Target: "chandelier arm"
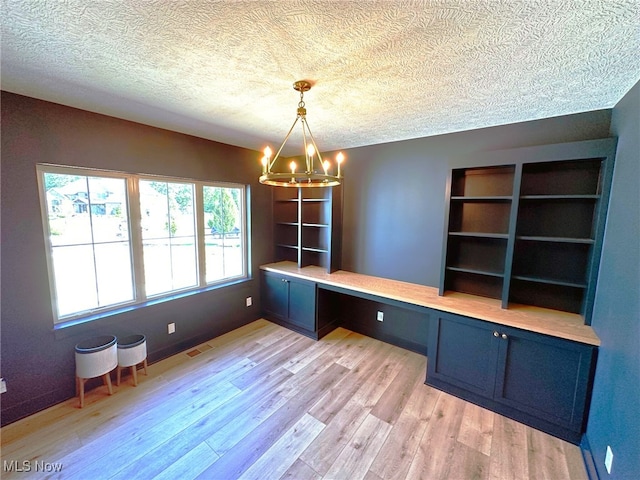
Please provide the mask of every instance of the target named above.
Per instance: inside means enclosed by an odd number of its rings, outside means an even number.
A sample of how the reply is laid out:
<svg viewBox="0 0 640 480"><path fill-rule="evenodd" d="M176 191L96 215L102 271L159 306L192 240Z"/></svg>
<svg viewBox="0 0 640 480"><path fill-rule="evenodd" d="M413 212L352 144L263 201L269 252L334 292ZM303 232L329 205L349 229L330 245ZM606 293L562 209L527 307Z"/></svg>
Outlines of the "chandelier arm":
<svg viewBox="0 0 640 480"><path fill-rule="evenodd" d="M290 136L296 124L300 118L301 117L297 116L292 125L290 129L280 147L272 160L269 165L269 172L273 166L278 158L283 148Z"/></svg>
<svg viewBox="0 0 640 480"><path fill-rule="evenodd" d="M306 122L306 118L304 118L303 121L309 134L309 136L317 154L320 164L321 168L323 164L323 161L321 153L316 144L315 140L313 136L310 128L308 124L308 122Z"/></svg>

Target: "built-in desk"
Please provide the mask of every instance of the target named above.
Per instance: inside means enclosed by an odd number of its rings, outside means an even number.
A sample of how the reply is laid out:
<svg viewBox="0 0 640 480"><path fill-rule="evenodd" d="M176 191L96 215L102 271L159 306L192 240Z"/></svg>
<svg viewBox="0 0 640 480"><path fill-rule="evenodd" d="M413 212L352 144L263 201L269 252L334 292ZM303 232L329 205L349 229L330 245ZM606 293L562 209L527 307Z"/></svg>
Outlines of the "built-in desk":
<svg viewBox="0 0 640 480"><path fill-rule="evenodd" d="M502 310L500 301L458 293L449 293L439 297L437 288L343 271L328 274L324 268L312 266L300 268L293 262L280 262L262 266L263 310L265 317L319 340L338 325L427 355L427 384L574 443L579 443L586 426L599 339L591 327L584 324L580 315L516 304ZM377 312L383 312L384 322L377 322Z"/></svg>
<svg viewBox="0 0 640 480"><path fill-rule="evenodd" d="M502 309L498 300L459 293L449 293L439 297L437 288L350 272L340 270L330 274L320 267L310 266L299 268L292 262L279 262L261 266L263 270L304 280L314 282L320 286L332 286L355 295L362 294L375 296L381 298L469 317L511 327L595 346L600 346L600 341L592 328L584 324L584 320L580 315L524 305L510 305L510 309Z"/></svg>

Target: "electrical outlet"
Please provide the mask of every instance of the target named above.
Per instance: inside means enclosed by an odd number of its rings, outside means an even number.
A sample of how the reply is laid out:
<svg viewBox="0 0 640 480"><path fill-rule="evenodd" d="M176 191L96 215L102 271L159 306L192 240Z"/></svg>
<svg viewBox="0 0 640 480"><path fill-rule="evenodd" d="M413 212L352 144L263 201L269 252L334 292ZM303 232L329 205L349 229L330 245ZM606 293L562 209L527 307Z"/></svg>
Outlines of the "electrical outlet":
<svg viewBox="0 0 640 480"><path fill-rule="evenodd" d="M3 378L1 378L0 381L0 394L3 393L7 392L7 387L6 380Z"/></svg>
<svg viewBox="0 0 640 480"><path fill-rule="evenodd" d="M384 314L382 311L378 311L377 314L377 321L383 322Z"/></svg>
<svg viewBox="0 0 640 480"><path fill-rule="evenodd" d="M613 454L610 446L607 446L605 458L605 467L607 471L608 474L611 474L612 463L613 459Z"/></svg>
<svg viewBox="0 0 640 480"><path fill-rule="evenodd" d="M246 306L248 307L252 306L252 297L247 297L246 300Z"/></svg>
<svg viewBox="0 0 640 480"><path fill-rule="evenodd" d="M175 328L175 323L172 323L168 324L168 334L172 334L175 333L176 327Z"/></svg>

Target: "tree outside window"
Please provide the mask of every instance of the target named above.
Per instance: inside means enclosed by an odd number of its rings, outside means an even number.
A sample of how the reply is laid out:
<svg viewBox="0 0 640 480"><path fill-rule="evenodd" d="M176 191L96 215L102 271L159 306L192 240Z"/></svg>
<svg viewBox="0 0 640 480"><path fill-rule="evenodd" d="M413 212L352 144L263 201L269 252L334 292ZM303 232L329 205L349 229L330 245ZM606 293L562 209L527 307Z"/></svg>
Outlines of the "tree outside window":
<svg viewBox="0 0 640 480"><path fill-rule="evenodd" d="M223 187L203 186L203 197L205 221L208 231L205 236L206 282L212 282L226 277L241 275L244 269L242 247L244 242L242 226L243 222L240 213L243 209L241 189Z"/></svg>

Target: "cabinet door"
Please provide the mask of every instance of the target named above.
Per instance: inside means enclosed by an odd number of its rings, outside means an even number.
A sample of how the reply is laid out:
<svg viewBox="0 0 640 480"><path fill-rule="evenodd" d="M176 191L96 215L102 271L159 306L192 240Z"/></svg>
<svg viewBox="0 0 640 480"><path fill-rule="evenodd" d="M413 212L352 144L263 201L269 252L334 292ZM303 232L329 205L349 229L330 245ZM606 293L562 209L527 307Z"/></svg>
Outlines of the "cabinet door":
<svg viewBox="0 0 640 480"><path fill-rule="evenodd" d="M271 316L281 320L286 320L288 316L289 288L285 278L283 276L265 272L263 275L263 282L262 301L264 311L266 316Z"/></svg>
<svg viewBox="0 0 640 480"><path fill-rule="evenodd" d="M530 332L501 327L498 367L498 373L494 396L495 400L529 414L575 431L581 431L587 402L589 379L594 351L594 347Z"/></svg>
<svg viewBox="0 0 640 480"><path fill-rule="evenodd" d="M496 366L499 343L498 339L493 335L494 329L491 324L460 316L439 313L430 323L430 330L428 350L429 354L427 380L432 379L444 382L489 398L493 395L496 373Z"/></svg>
<svg viewBox="0 0 640 480"><path fill-rule="evenodd" d="M288 282L289 290L288 321L291 323L310 331L316 331L316 285L315 283L289 279Z"/></svg>

